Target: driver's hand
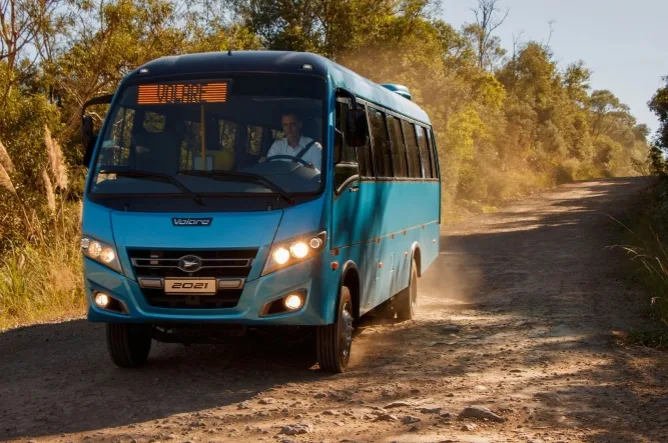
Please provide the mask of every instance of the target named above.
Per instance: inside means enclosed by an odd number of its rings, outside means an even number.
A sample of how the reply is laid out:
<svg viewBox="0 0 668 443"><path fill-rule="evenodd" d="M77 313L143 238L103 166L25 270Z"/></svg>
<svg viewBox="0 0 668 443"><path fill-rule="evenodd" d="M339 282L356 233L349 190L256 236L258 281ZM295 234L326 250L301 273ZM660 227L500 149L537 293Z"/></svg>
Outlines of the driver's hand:
<svg viewBox="0 0 668 443"><path fill-rule="evenodd" d="M311 169L315 169L315 165L313 163L309 163L308 162L307 167Z"/></svg>

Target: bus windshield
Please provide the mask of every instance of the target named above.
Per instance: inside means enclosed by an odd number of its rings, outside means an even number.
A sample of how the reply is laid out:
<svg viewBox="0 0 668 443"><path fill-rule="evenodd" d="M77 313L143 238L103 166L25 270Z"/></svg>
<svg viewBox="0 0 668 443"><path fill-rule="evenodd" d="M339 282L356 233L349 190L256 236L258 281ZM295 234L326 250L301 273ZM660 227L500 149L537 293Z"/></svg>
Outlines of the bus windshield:
<svg viewBox="0 0 668 443"><path fill-rule="evenodd" d="M325 80L313 76L278 74L235 75L217 78L165 81L129 85L122 90L110 114L97 156L93 161L94 173L90 193L100 196L130 194L134 195L169 194L186 196L241 194L277 194L283 197L295 194L318 192L321 188L323 163L325 156L323 113L325 90Z"/></svg>

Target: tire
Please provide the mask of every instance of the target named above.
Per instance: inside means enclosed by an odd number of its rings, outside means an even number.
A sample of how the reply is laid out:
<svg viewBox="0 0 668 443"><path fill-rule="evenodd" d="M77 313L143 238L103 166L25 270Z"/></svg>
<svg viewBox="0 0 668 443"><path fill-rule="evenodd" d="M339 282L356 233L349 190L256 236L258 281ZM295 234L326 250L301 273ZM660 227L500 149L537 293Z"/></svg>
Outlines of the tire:
<svg viewBox="0 0 668 443"><path fill-rule="evenodd" d="M353 307L350 292L347 287L342 286L340 293L336 316L336 320L333 324L317 327L316 340L317 359L321 370L329 372L340 373L345 371L349 362L354 328L353 323Z"/></svg>
<svg viewBox="0 0 668 443"><path fill-rule="evenodd" d="M410 320L414 318L416 314L418 290L418 279L417 266L415 260L412 260L410 278L408 287L397 294L395 298L395 305L398 319L402 321Z"/></svg>
<svg viewBox="0 0 668 443"><path fill-rule="evenodd" d="M152 339L150 333L150 327L146 325L126 323L107 323L106 327L107 345L108 351L113 362L118 366L124 368L132 368L140 366L146 361L150 351Z"/></svg>

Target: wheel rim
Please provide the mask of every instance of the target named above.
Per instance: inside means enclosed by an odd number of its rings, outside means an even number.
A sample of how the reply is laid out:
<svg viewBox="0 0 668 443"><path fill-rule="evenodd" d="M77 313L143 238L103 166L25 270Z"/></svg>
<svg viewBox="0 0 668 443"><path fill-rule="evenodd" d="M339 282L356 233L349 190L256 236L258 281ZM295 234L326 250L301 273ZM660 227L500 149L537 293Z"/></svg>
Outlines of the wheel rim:
<svg viewBox="0 0 668 443"><path fill-rule="evenodd" d="M349 310L349 306L347 303L343 308L341 315L341 334L340 338L341 344L341 353L343 362L347 362L349 360L354 328L353 325L353 318Z"/></svg>

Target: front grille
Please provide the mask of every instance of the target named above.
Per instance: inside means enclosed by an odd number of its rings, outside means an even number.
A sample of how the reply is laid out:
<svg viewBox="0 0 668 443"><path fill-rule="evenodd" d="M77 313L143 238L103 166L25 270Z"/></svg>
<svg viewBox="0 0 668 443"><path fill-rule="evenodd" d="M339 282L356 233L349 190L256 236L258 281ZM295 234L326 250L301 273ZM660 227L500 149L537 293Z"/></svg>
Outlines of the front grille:
<svg viewBox="0 0 668 443"><path fill-rule="evenodd" d="M167 294L161 289L151 289L143 288L142 292L147 301L151 306L164 308L187 309L210 309L233 308L237 305L243 289L229 290L220 290L214 295L191 295Z"/></svg>
<svg viewBox="0 0 668 443"><path fill-rule="evenodd" d="M257 249L213 250L169 250L147 249L128 249L128 253L135 274L138 280L159 280L164 282L165 278L198 278L239 279L242 283L248 276L257 253ZM210 295L186 294L165 294L163 282L162 288L142 287L142 293L148 304L155 307L204 309L229 308L236 306L241 295L243 286L226 289L217 289L217 293ZM183 268L183 259L193 258L197 260L199 269L193 272Z"/></svg>
<svg viewBox="0 0 668 443"><path fill-rule="evenodd" d="M155 250L129 249L128 251L135 273L139 277L211 277L230 278L247 277L250 272L253 260L257 253L257 249L231 250ZM194 256L202 259L202 268L196 272L186 272L178 267L180 258Z"/></svg>

